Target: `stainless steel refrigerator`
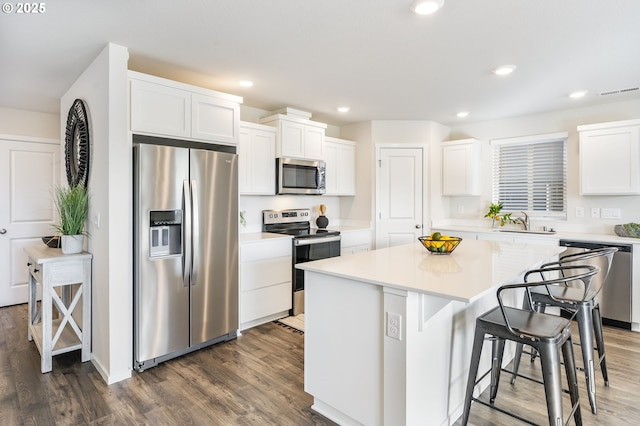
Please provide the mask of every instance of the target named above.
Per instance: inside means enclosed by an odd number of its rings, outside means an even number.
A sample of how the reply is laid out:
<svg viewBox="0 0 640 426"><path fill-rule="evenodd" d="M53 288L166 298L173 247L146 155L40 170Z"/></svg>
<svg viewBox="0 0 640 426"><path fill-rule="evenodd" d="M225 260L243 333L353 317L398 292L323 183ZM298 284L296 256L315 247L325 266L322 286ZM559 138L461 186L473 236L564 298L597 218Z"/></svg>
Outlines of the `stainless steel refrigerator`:
<svg viewBox="0 0 640 426"><path fill-rule="evenodd" d="M238 208L237 157L234 147L205 144L198 144L144 136L134 134L134 369L141 371L158 363L212 344L235 338L238 327Z"/></svg>

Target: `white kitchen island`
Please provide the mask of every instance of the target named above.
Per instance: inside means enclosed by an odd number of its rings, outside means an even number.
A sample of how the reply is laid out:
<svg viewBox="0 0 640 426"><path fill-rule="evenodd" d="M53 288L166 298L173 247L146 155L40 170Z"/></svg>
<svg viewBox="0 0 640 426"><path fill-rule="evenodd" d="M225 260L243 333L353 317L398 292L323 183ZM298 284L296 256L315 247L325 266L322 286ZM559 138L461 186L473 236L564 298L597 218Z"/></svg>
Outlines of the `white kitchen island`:
<svg viewBox="0 0 640 426"><path fill-rule="evenodd" d="M295 265L305 271L305 391L314 397L313 409L342 425L450 425L461 415L476 317L497 304L495 289L502 284L520 281L523 273L553 258L565 248L556 246L521 245L488 241L463 241L451 255L431 255L418 243ZM488 368L490 351L485 349L480 371ZM517 306L521 304L521 293L510 301ZM505 363L511 358L508 346Z"/></svg>

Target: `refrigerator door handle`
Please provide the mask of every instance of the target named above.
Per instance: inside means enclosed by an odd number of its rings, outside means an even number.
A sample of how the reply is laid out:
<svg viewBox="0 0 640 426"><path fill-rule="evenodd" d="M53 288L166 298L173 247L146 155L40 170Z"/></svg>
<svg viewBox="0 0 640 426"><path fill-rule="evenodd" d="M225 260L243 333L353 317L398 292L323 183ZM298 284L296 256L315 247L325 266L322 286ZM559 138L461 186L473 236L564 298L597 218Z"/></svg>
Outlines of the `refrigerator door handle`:
<svg viewBox="0 0 640 426"><path fill-rule="evenodd" d="M192 238L191 238L193 250L192 255L193 260L191 267L191 285L195 286L197 282L197 271L199 270L200 256L200 236L199 225L200 221L199 214L199 206L197 192L197 184L196 180L191 180L191 187L192 211Z"/></svg>
<svg viewBox="0 0 640 426"><path fill-rule="evenodd" d="M183 233L184 231L183 242L184 253L183 260L183 287L189 286L192 270L192 231L192 209L191 192L188 180L184 180L183 183L184 205L184 216Z"/></svg>

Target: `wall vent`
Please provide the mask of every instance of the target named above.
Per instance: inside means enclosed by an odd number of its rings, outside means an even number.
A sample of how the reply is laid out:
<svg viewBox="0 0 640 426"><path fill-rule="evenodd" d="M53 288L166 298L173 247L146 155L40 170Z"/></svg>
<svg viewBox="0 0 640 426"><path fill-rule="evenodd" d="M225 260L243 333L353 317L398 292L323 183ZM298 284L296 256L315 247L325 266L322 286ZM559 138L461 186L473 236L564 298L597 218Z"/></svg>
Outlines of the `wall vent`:
<svg viewBox="0 0 640 426"><path fill-rule="evenodd" d="M600 96L604 96L611 95L619 94L636 91L640 90L640 87L633 87L629 88L614 90L602 92L599 93Z"/></svg>

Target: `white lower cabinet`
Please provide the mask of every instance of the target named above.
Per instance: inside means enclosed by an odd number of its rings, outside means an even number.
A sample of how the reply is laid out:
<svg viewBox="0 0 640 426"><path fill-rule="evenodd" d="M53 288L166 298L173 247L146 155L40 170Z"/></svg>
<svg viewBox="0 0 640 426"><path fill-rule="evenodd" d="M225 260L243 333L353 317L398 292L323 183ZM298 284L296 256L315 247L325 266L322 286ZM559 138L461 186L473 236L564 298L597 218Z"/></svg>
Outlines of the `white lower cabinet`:
<svg viewBox="0 0 640 426"><path fill-rule="evenodd" d="M287 316L292 304L292 244L289 238L243 242L240 246L240 329L246 329L264 323Z"/></svg>
<svg viewBox="0 0 640 426"><path fill-rule="evenodd" d="M241 195L275 195L276 189L276 183L275 179L276 171L275 163L276 137L276 129L269 126L246 122L241 122L240 129L240 140L238 149L239 157L239 191Z"/></svg>
<svg viewBox="0 0 640 426"><path fill-rule="evenodd" d="M372 231L369 229L364 229L360 230L351 230L347 231L343 230L341 232L341 256L353 254L361 252L369 251L371 248Z"/></svg>

